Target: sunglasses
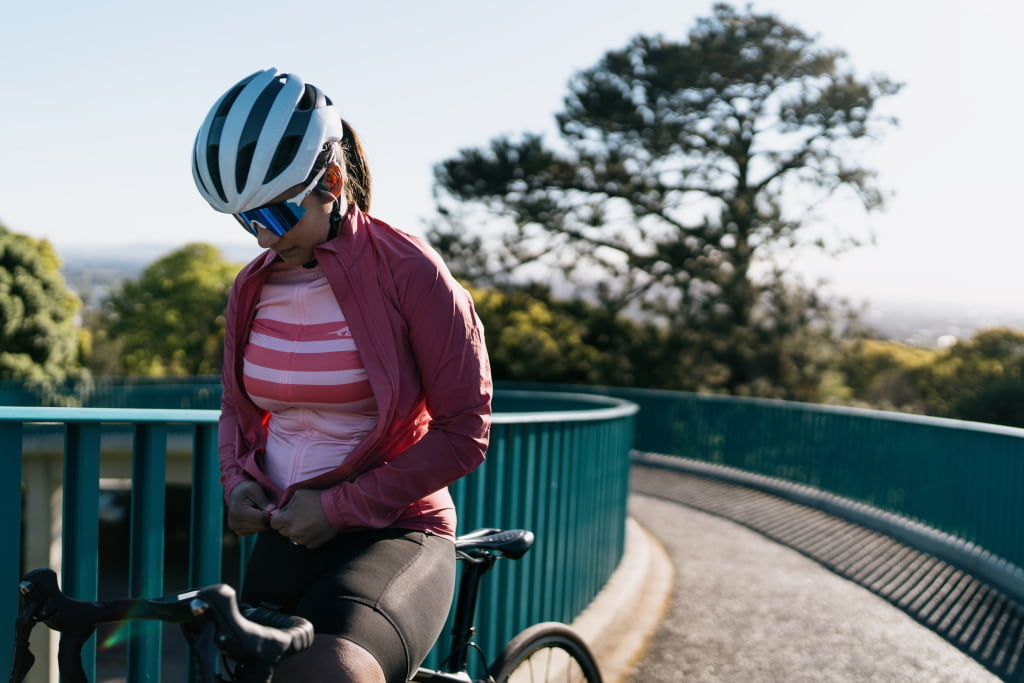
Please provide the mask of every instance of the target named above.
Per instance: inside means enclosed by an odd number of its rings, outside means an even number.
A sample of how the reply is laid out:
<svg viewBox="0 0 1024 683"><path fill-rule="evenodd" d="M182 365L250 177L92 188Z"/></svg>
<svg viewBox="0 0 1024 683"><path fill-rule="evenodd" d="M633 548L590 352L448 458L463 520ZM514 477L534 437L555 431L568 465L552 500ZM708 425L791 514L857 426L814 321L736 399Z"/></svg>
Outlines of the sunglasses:
<svg viewBox="0 0 1024 683"><path fill-rule="evenodd" d="M294 197L285 201L238 213L233 215L246 231L254 236L258 236L258 229L263 228L278 236L282 236L296 225L302 218L307 210L300 205L313 190L326 170L326 166L314 178L310 184Z"/></svg>

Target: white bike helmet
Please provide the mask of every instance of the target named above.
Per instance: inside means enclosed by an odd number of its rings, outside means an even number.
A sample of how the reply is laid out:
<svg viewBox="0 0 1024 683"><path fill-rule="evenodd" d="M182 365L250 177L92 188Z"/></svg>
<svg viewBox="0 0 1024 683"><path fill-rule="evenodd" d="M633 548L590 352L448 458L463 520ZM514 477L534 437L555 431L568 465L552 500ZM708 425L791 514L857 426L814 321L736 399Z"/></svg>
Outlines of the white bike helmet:
<svg viewBox="0 0 1024 683"><path fill-rule="evenodd" d="M213 106L199 130L194 144L192 166L195 183L201 194L215 210L233 214L263 206L290 188L307 181L326 143L341 140L343 132L342 122L331 101L322 91L292 74L281 73L271 68L250 75L229 89Z"/></svg>

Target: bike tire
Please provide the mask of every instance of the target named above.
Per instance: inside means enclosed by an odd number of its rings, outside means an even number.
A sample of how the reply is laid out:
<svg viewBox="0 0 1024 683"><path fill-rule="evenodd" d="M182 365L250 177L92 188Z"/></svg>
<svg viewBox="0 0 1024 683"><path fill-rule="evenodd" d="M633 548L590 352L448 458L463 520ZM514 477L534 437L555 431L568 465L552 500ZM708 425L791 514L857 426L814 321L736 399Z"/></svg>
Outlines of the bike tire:
<svg viewBox="0 0 1024 683"><path fill-rule="evenodd" d="M580 636L567 625L555 622L544 622L529 627L511 639L489 668L489 674L496 683L602 683L601 674L590 648Z"/></svg>

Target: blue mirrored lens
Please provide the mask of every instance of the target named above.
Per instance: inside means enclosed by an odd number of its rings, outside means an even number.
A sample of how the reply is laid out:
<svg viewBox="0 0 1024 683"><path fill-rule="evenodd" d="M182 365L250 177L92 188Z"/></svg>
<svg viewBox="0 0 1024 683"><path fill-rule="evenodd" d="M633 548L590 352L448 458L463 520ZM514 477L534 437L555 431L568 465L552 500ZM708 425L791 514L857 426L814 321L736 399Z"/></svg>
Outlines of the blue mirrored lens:
<svg viewBox="0 0 1024 683"><path fill-rule="evenodd" d="M299 205L291 202L283 202L276 204L235 214L239 221L251 234L256 235L258 226L264 228L279 236L283 235L297 224L304 214L306 210Z"/></svg>

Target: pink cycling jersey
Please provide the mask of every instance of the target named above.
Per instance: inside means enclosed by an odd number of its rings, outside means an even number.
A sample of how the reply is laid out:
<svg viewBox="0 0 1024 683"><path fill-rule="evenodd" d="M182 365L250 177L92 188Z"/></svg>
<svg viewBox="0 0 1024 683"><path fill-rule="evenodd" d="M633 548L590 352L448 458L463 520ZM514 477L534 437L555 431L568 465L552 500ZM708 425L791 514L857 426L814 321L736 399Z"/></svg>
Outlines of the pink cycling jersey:
<svg viewBox="0 0 1024 683"><path fill-rule="evenodd" d="M373 428L377 418L377 409L366 371L343 313L321 270L277 263L262 290L244 354L244 387L255 404L270 413L264 467L268 476L282 489L334 470Z"/></svg>

